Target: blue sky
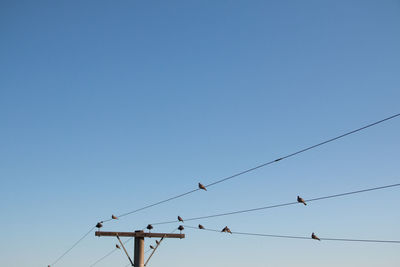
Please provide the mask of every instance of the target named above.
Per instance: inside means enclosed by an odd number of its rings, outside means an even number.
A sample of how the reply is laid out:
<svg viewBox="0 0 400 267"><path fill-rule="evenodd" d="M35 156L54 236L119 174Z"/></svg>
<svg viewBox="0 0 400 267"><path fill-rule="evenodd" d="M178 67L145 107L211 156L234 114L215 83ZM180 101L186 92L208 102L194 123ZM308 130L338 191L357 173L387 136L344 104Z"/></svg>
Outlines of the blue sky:
<svg viewBox="0 0 400 267"><path fill-rule="evenodd" d="M45 266L53 261L98 221L195 188L198 182L208 183L399 112L400 86L400 1L93 1L2 1L0 5L0 204L2 237L0 243L0 266ZM206 192L202 191L130 216L105 226L105 230L127 231L143 228L147 223L223 212L291 201L298 195L310 198L399 182L400 119L395 119L336 142L215 186ZM333 243L232 236L186 230L187 239L165 241L152 260L151 266L294 266L399 266L398 245ZM384 191L312 203L306 207L297 206L201 221L206 227L219 229L228 224L232 230L276 234L307 235L314 231L322 236L375 239L400 239L397 188ZM96 238L91 234L55 266L88 266L113 248L115 240L108 238ZM119 251L96 266L124 266L128 261ZM158 226L155 231L171 231L174 225Z"/></svg>

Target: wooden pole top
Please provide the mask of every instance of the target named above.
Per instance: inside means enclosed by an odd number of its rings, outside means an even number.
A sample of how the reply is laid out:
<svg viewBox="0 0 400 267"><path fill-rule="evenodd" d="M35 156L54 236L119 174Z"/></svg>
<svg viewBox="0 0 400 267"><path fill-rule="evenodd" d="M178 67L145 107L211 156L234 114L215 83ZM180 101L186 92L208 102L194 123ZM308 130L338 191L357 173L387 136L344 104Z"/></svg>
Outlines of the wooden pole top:
<svg viewBox="0 0 400 267"><path fill-rule="evenodd" d="M179 239L185 238L185 234L181 234L163 233L146 233L142 231L128 232L111 232L95 231L95 236L110 236L129 237L141 237L152 238L150 237L157 238L181 238Z"/></svg>

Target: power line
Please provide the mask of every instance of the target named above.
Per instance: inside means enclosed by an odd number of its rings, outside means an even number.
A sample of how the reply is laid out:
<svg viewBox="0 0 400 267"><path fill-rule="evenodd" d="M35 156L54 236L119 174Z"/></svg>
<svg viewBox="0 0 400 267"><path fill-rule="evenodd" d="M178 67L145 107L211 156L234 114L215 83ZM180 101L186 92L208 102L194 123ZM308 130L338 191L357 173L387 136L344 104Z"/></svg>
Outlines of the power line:
<svg viewBox="0 0 400 267"><path fill-rule="evenodd" d="M274 163L294 156L302 153L312 149L323 145L334 141L363 130L381 123L394 118L400 116L400 113L394 115L378 121L367 125L357 129L351 131L338 136L319 143L305 148L287 155L277 159L261 164L257 166L227 177L206 185L206 187L209 187L244 174L260 168Z"/></svg>
<svg viewBox="0 0 400 267"><path fill-rule="evenodd" d="M240 172L205 185L205 187L210 187L220 183L250 172L269 165L294 156L334 141L363 130L382 123L400 116L400 112L396 114L356 129L345 133L338 136L319 143L308 147L276 159L259 165L246 170ZM127 212L120 215L117 217L123 217L154 206L182 197L200 190L201 189L197 188L187 192L177 195L155 203L144 206L144 207ZM113 219L106 219L108 220L103 220L103 222L107 222Z"/></svg>
<svg viewBox="0 0 400 267"><path fill-rule="evenodd" d="M104 256L102 257L92 264L89 266L92 267L94 266L103 260L111 255L116 251L120 249L117 248L115 248L112 250ZM133 239L131 236L130 238L129 238L124 242L123 243L124 245L129 242L129 241Z"/></svg>
<svg viewBox="0 0 400 267"><path fill-rule="evenodd" d="M104 256L97 260L97 261L90 265L90 267L94 266L103 260L111 255L117 250L119 249L115 248L112 250Z"/></svg>
<svg viewBox="0 0 400 267"><path fill-rule="evenodd" d="M66 255L76 246L87 236L95 229L95 226L94 226L77 241L58 258L51 264L49 265L52 266L54 265Z"/></svg>
<svg viewBox="0 0 400 267"><path fill-rule="evenodd" d="M385 240L365 239L361 239L339 238L332 238L320 237L318 238L322 241L332 241L353 242L357 242L378 243L391 243L400 244L400 240ZM235 235L255 236L268 237L278 238L297 239L303 239L312 240L311 235L310 237L304 236L282 235L268 234L258 233L238 232L232 231L231 233ZM205 229L200 229L197 227L184 225L184 227L198 230L203 231L221 232L221 230L210 229L204 228Z"/></svg>
<svg viewBox="0 0 400 267"><path fill-rule="evenodd" d="M192 221L211 218L231 215L256 211L281 207L299 204L302 204L297 201L285 203L267 206L248 209L229 212L217 214L203 216L190 218L184 218L184 221ZM396 184L394 184L376 187L365 189L354 191L343 193L331 195L321 197L313 198L305 200L306 202L310 202L322 200L326 199L339 197L356 194L379 190L396 187L400 186L400 182ZM169 224L179 222L176 220L171 221L167 221L150 224L152 225L156 225Z"/></svg>
<svg viewBox="0 0 400 267"><path fill-rule="evenodd" d="M400 116L400 112L396 114L354 130L350 131L338 136L319 143L315 145L307 147L298 151L265 163L259 165L232 175L221 179L206 185L206 187L210 187L220 183L250 172L266 166L294 156L315 148L334 141L363 130L382 123ZM120 218L143 210L159 205L190 194L201 189L197 188L187 192L162 200L128 212L119 215ZM52 266L58 262L62 258L86 237L95 227L92 227L90 231L81 238L69 249L65 252L55 261L50 265ZM110 221L113 219L107 219L100 221L104 223Z"/></svg>
<svg viewBox="0 0 400 267"><path fill-rule="evenodd" d="M122 214L118 216L119 218L122 217L129 215L133 213L135 213L142 210L147 209L154 206L170 201L184 196L190 194L199 190L200 189L195 189L190 191L189 191L185 193L172 197L158 202L151 204L135 210L125 213ZM103 220L103 222L107 222L113 220L111 219L106 219L108 220Z"/></svg>

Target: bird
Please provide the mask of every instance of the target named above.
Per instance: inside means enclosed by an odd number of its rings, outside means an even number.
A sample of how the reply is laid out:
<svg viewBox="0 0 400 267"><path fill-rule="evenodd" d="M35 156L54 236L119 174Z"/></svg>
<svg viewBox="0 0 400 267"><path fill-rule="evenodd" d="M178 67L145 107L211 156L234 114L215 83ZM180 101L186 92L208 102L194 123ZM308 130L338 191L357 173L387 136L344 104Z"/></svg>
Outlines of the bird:
<svg viewBox="0 0 400 267"><path fill-rule="evenodd" d="M205 229L203 225L199 224L198 227L200 229Z"/></svg>
<svg viewBox="0 0 400 267"><path fill-rule="evenodd" d="M299 196L297 196L297 201L300 203L304 203L302 204L307 205L304 199Z"/></svg>
<svg viewBox="0 0 400 267"><path fill-rule="evenodd" d="M180 225L178 228L179 231L180 229L180 233L183 229L184 231L184 226Z"/></svg>
<svg viewBox="0 0 400 267"><path fill-rule="evenodd" d="M102 222L98 222L95 227L99 229L99 231L102 226L103 228Z"/></svg>
<svg viewBox="0 0 400 267"><path fill-rule="evenodd" d="M321 241L320 238L317 237L314 233L314 231L311 236L311 238L316 240Z"/></svg>
<svg viewBox="0 0 400 267"><path fill-rule="evenodd" d="M118 217L112 214L111 218L114 219L118 219Z"/></svg>
<svg viewBox="0 0 400 267"><path fill-rule="evenodd" d="M199 190L200 189L207 191L206 187L202 184L200 183L198 183Z"/></svg>
<svg viewBox="0 0 400 267"><path fill-rule="evenodd" d="M117 244L115 245L117 249L120 249L120 246Z"/></svg>
<svg viewBox="0 0 400 267"><path fill-rule="evenodd" d="M229 233L233 234L232 233L230 229L226 226L222 229L221 233L222 232L226 232Z"/></svg>
<svg viewBox="0 0 400 267"><path fill-rule="evenodd" d="M150 247L151 249L155 249L154 248L151 244Z"/></svg>
<svg viewBox="0 0 400 267"><path fill-rule="evenodd" d="M157 245L161 244L159 243L161 242L157 240L155 241Z"/></svg>
<svg viewBox="0 0 400 267"><path fill-rule="evenodd" d="M154 227L150 224L149 223L147 227L146 227L149 231L150 233L150 230L154 229L152 228Z"/></svg>
<svg viewBox="0 0 400 267"><path fill-rule="evenodd" d="M185 221L179 216L177 217L178 221L183 222Z"/></svg>

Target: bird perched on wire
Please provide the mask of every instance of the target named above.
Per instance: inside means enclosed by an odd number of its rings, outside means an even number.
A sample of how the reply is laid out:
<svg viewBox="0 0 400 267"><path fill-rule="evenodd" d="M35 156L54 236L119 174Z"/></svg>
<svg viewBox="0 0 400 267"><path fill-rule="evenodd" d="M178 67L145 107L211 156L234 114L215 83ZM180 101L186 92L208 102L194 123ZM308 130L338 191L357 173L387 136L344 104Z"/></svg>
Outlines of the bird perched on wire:
<svg viewBox="0 0 400 267"><path fill-rule="evenodd" d="M120 246L117 244L115 245L117 249L120 249Z"/></svg>
<svg viewBox="0 0 400 267"><path fill-rule="evenodd" d="M154 247L152 245L148 246L152 249L154 249Z"/></svg>
<svg viewBox="0 0 400 267"><path fill-rule="evenodd" d="M114 219L118 219L118 217L113 214L112 214L111 218Z"/></svg>
<svg viewBox="0 0 400 267"><path fill-rule="evenodd" d="M146 228L150 231L149 232L153 229L153 226L150 224L148 224Z"/></svg>
<svg viewBox="0 0 400 267"><path fill-rule="evenodd" d="M317 237L314 233L314 231L311 236L311 238L316 240L321 241L320 238Z"/></svg>
<svg viewBox="0 0 400 267"><path fill-rule="evenodd" d="M181 233L183 229L184 231L184 227L185 226L181 225L178 227L178 231L179 229Z"/></svg>
<svg viewBox="0 0 400 267"><path fill-rule="evenodd" d="M177 217L178 221L183 222L185 221L179 216Z"/></svg>
<svg viewBox="0 0 400 267"><path fill-rule="evenodd" d="M102 226L103 228L103 226L102 222L98 222L95 227L99 229L99 231Z"/></svg>
<svg viewBox="0 0 400 267"><path fill-rule="evenodd" d="M299 196L297 196L297 201L300 203L304 203L302 204L307 205L304 199Z"/></svg>
<svg viewBox="0 0 400 267"><path fill-rule="evenodd" d="M161 244L159 243L161 242L157 240L155 241L157 245Z"/></svg>
<svg viewBox="0 0 400 267"><path fill-rule="evenodd" d="M200 189L207 191L206 187L202 184L200 183L198 183L199 190Z"/></svg>
<svg viewBox="0 0 400 267"><path fill-rule="evenodd" d="M200 229L205 229L203 225L199 224L198 227Z"/></svg>
<svg viewBox="0 0 400 267"><path fill-rule="evenodd" d="M226 226L222 229L221 233L222 232L231 233L232 234L231 230Z"/></svg>

